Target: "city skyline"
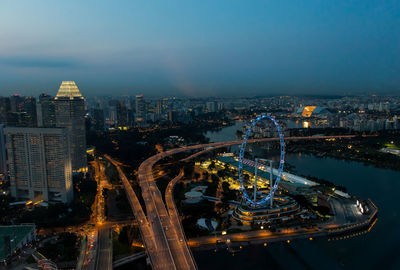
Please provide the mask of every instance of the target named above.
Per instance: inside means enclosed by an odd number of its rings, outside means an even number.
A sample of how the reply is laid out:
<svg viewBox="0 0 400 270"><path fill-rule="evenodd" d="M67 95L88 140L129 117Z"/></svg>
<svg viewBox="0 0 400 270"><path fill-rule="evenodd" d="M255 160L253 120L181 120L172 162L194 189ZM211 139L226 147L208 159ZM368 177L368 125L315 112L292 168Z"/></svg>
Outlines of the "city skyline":
<svg viewBox="0 0 400 270"><path fill-rule="evenodd" d="M0 36L3 41L0 46L0 90L3 96L18 93L22 95L38 95L43 92L53 94L60 80L75 80L88 96L103 95L112 92L118 94L136 94L168 96L226 96L284 94L344 94L359 93L392 94L399 90L399 54L398 48L400 32L398 6L397 1L371 2L362 6L356 2L338 1L334 3L298 2L287 1L276 3L253 2L250 6L239 2L197 3L174 2L167 6L163 3L149 3L125 2L119 5L96 1L96 5L89 3L73 2L53 4L49 2L36 3L5 1L0 11Z"/></svg>
<svg viewBox="0 0 400 270"><path fill-rule="evenodd" d="M398 241L400 222L397 192L400 188L400 3L396 0L308 1L291 0L271 1L206 0L202 1L75 0L61 1L2 0L0 4L0 269L38 269L115 270L132 269L160 270L283 269L400 269Z"/></svg>

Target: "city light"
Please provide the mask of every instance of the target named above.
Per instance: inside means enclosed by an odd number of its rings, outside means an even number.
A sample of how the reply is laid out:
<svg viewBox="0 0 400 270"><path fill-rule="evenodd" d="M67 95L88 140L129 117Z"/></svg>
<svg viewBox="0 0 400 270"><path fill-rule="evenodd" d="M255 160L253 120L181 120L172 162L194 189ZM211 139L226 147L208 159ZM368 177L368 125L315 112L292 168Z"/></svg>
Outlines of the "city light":
<svg viewBox="0 0 400 270"><path fill-rule="evenodd" d="M396 266L400 257L393 250L396 238L391 231L400 221L397 210L400 146L399 52L398 47L400 5L374 1L365 7L356 1L333 4L309 3L305 4L228 2L222 4L211 1L177 3L171 7L153 3L113 3L91 5L83 2L57 3L57 7L21 0L2 3L0 18L1 32L0 83L0 269L41 269L74 268L82 270L106 270L128 268L136 265L155 270L223 267L233 269L249 266L255 269L272 268L290 269L297 265L321 268L347 268L362 269L377 265L384 269ZM383 210L381 224L372 236L368 234L378 223L378 204ZM358 240L340 244L336 242L360 236ZM382 263L387 256L390 263Z"/></svg>

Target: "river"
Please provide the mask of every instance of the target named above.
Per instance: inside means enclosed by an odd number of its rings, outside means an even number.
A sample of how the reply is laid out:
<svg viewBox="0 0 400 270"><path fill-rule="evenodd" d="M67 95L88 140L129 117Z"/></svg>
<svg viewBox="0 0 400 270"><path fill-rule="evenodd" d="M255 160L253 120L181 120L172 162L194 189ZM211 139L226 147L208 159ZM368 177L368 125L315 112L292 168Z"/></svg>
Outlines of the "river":
<svg viewBox="0 0 400 270"><path fill-rule="evenodd" d="M310 155L292 154L286 156L286 161L295 167L299 174L312 176L328 180L338 185L345 186L349 193L365 199L370 198L377 206L379 210L377 223L369 233L360 236L338 241L328 241L328 239L322 238L311 241L307 240L297 240L290 243L279 243L271 244L266 247L262 246L244 247L242 251L233 255L225 251L198 251L194 253L199 269L262 269L400 269L400 219L399 206L400 172L366 165L358 162L339 160L331 158L321 158ZM206 136L212 141L225 141L237 139L234 132L242 127L242 122L236 122L233 126L227 127L215 132L207 132Z"/></svg>

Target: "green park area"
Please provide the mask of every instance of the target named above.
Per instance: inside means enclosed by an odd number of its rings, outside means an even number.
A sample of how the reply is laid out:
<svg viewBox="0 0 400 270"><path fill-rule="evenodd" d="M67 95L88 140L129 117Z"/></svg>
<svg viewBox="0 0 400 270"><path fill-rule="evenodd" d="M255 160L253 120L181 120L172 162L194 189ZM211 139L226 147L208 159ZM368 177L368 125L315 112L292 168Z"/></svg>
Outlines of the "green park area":
<svg viewBox="0 0 400 270"><path fill-rule="evenodd" d="M384 144L384 147L389 149L400 150L400 147L397 146L393 143L388 143Z"/></svg>

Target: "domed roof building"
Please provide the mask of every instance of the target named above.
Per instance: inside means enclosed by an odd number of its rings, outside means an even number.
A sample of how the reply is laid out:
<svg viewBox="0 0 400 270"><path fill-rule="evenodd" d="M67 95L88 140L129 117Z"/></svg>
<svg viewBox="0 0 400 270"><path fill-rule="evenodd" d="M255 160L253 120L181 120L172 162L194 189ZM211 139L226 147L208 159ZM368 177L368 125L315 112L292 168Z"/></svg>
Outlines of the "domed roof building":
<svg viewBox="0 0 400 270"><path fill-rule="evenodd" d="M299 108L295 113L304 117L319 116L327 115L331 114L326 108L318 106L307 106Z"/></svg>

